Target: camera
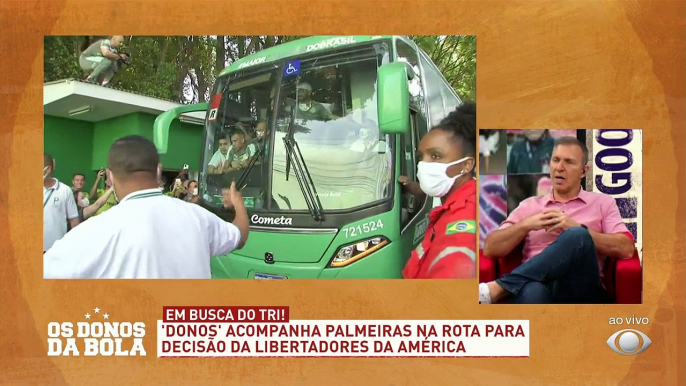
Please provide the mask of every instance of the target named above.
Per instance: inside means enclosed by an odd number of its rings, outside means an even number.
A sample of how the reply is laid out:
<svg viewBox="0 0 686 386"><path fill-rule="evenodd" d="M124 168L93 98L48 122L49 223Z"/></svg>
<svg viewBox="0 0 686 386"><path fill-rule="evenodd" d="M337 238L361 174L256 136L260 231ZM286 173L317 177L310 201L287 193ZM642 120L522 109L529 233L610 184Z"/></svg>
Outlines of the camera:
<svg viewBox="0 0 686 386"><path fill-rule="evenodd" d="M123 53L119 53L120 59L117 61L121 64L129 66L131 65L130 58L131 60L131 55L127 52L121 52ZM125 60L121 55L126 55L127 57Z"/></svg>

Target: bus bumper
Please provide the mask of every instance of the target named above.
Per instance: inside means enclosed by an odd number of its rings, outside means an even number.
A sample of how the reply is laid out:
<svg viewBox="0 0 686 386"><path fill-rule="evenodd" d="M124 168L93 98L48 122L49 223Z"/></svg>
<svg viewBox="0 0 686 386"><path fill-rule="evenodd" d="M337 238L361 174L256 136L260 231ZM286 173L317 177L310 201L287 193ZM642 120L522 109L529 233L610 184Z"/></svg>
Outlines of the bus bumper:
<svg viewBox="0 0 686 386"><path fill-rule="evenodd" d="M410 255L410 251L403 251L400 243L391 243L381 249L345 267L328 267L331 257L327 255L326 259L316 263L290 263L276 262L269 264L262 259L253 258L232 254L212 258L211 266L213 278L222 279L322 279L397 279L402 278L402 270Z"/></svg>

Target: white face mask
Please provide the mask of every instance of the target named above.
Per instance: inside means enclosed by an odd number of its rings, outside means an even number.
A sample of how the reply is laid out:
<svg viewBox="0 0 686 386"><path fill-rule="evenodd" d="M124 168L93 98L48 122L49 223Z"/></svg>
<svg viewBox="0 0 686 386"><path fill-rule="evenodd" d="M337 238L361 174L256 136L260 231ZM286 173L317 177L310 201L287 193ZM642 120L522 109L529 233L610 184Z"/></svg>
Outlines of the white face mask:
<svg viewBox="0 0 686 386"><path fill-rule="evenodd" d="M299 109L302 111L307 111L311 108L311 104L309 103L300 103L299 105Z"/></svg>
<svg viewBox="0 0 686 386"><path fill-rule="evenodd" d="M469 172L468 170L464 170L454 177L448 177L447 170L450 166L464 162L473 157L466 157L451 163L426 162L420 161L418 164L418 171L417 176L419 180L421 189L428 195L434 197L443 197L448 193L457 178Z"/></svg>
<svg viewBox="0 0 686 386"><path fill-rule="evenodd" d="M198 187L194 188L192 194L195 196L199 195L198 194L198 188L196 188Z"/></svg>
<svg viewBox="0 0 686 386"><path fill-rule="evenodd" d="M43 173L43 180L44 182L47 177L49 173L49 166L45 167L44 166Z"/></svg>

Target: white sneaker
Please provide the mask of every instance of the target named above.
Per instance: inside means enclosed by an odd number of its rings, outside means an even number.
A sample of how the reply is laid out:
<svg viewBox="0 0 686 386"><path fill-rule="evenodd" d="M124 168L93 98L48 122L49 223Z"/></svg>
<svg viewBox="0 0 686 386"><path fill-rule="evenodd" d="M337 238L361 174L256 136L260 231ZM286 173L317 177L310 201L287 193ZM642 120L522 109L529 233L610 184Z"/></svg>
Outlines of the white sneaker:
<svg viewBox="0 0 686 386"><path fill-rule="evenodd" d="M479 286L479 304L491 304L491 300L490 291L487 284L485 283L480 283Z"/></svg>

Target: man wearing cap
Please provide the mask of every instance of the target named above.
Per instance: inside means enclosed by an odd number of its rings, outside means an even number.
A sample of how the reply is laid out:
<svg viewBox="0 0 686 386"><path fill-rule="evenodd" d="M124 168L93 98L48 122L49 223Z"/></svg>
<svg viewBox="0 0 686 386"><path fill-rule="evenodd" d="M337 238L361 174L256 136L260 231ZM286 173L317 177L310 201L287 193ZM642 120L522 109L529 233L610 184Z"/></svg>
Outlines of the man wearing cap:
<svg viewBox="0 0 686 386"><path fill-rule="evenodd" d="M297 94L298 104L297 103L296 117L308 120L318 120L323 121L332 120L337 118L322 104L312 100L312 88L310 84L306 82L301 82L298 86Z"/></svg>

